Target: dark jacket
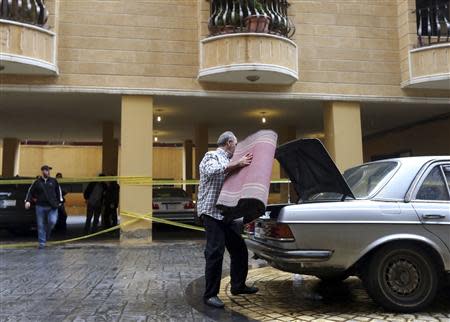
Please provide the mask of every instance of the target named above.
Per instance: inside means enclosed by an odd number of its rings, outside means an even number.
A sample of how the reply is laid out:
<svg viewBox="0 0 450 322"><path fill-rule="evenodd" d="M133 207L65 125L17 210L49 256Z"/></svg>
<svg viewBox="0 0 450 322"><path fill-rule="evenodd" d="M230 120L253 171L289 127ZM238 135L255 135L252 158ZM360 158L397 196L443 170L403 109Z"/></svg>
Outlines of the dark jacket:
<svg viewBox="0 0 450 322"><path fill-rule="evenodd" d="M29 188L26 197L26 202L31 202L36 199L36 205L46 207L58 208L59 204L63 202L63 198L61 190L58 181L54 178L48 177L50 178L45 179L42 177L38 177Z"/></svg>
<svg viewBox="0 0 450 322"><path fill-rule="evenodd" d="M119 203L119 195L120 189L119 185L115 182L111 182L107 187L105 192L104 199L104 204L108 207L113 208L117 208Z"/></svg>
<svg viewBox="0 0 450 322"><path fill-rule="evenodd" d="M84 198L87 202L89 207L90 206L96 208L98 208L102 206L103 199L104 197L104 193L106 189L106 184L103 182L92 182L90 183L89 183L83 194Z"/></svg>

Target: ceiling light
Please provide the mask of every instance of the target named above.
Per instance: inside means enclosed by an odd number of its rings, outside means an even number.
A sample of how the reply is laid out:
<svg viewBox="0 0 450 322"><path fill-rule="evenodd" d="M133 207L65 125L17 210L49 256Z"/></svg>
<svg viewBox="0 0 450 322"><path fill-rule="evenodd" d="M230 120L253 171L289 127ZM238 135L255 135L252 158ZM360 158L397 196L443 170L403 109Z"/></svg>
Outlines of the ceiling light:
<svg viewBox="0 0 450 322"><path fill-rule="evenodd" d="M154 138L154 142L158 142L158 137L156 135Z"/></svg>
<svg viewBox="0 0 450 322"><path fill-rule="evenodd" d="M156 113L157 115L156 120L157 122L161 122L162 121L162 117L161 115L162 109L156 109Z"/></svg>
<svg viewBox="0 0 450 322"><path fill-rule="evenodd" d="M267 123L267 120L265 116L265 112L261 112L262 117L261 120L262 123L265 124Z"/></svg>
<svg viewBox="0 0 450 322"><path fill-rule="evenodd" d="M257 75L250 75L246 77L247 80L251 82L255 82L259 80L261 78Z"/></svg>

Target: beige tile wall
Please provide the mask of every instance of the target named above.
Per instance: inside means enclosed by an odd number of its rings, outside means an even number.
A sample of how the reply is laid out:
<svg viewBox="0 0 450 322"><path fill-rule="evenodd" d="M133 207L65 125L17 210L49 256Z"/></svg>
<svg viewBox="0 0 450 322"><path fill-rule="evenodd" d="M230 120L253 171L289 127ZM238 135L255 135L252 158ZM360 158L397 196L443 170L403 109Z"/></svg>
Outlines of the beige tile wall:
<svg viewBox="0 0 450 322"><path fill-rule="evenodd" d="M210 3L205 0L78 0L72 1L48 0L49 8L57 15L51 17L49 26L58 31L59 40L58 61L60 76L56 78L46 78L1 76L0 81L6 84L49 84L71 86L143 88L148 89L278 91L287 92L389 96L449 96L444 92L401 91L400 83L407 76L405 50L411 46L414 23L407 18L414 0L291 0L290 14L298 30L293 40L299 45L299 62L300 80L292 86L273 87L248 85L244 86L213 84L199 84L196 79L199 65L199 42L207 33L207 23Z"/></svg>

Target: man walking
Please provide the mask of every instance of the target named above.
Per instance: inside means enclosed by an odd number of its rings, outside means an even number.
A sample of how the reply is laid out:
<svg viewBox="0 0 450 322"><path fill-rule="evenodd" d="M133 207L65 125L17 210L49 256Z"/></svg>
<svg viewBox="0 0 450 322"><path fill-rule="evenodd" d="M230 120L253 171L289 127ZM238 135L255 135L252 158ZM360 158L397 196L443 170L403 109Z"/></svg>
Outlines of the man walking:
<svg viewBox="0 0 450 322"><path fill-rule="evenodd" d="M44 249L46 242L50 237L51 232L56 223L58 215L58 207L63 201L61 189L56 179L50 177L50 171L52 168L47 165L41 166L41 176L36 179L30 187L26 196L25 204L25 208L28 209L31 207L31 202L34 198L36 201L36 214L38 234L39 249Z"/></svg>
<svg viewBox="0 0 450 322"><path fill-rule="evenodd" d="M241 224L237 221L224 218L216 204L226 176L230 172L249 165L252 161L253 155L249 153L236 162L229 162L235 150L237 142L236 136L232 132L228 131L220 135L217 142L218 146L217 150L206 153L199 166L200 180L198 195L198 213L203 220L206 232L206 245L204 254L206 259L205 276L205 287L204 300L207 305L218 308L223 308L225 304L217 297L220 287L224 251L226 247L230 255L231 261L231 291L232 295L245 294L253 294L259 290L255 287L249 287L245 284L248 272L248 251L245 243L241 235Z"/></svg>

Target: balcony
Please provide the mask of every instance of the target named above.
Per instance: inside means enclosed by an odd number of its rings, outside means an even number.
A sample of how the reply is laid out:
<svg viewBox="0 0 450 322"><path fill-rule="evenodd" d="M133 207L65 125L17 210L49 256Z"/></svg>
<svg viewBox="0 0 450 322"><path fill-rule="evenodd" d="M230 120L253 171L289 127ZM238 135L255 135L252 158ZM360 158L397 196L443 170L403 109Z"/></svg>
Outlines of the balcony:
<svg viewBox="0 0 450 322"><path fill-rule="evenodd" d="M0 0L0 74L29 75L57 75L56 56L56 35L45 28L48 17L48 11L43 0Z"/></svg>
<svg viewBox="0 0 450 322"><path fill-rule="evenodd" d="M228 83L247 83L289 85L298 80L298 51L297 46L290 38L295 34L295 28L288 16L288 0L210 0L210 16L208 22L209 36L201 41L199 80L205 82Z"/></svg>
<svg viewBox="0 0 450 322"><path fill-rule="evenodd" d="M410 75L410 79L408 87L413 88L444 89L450 89L450 14L449 1L442 1L437 1L435 5L417 9L416 13L417 19L417 25L418 47L409 51Z"/></svg>

